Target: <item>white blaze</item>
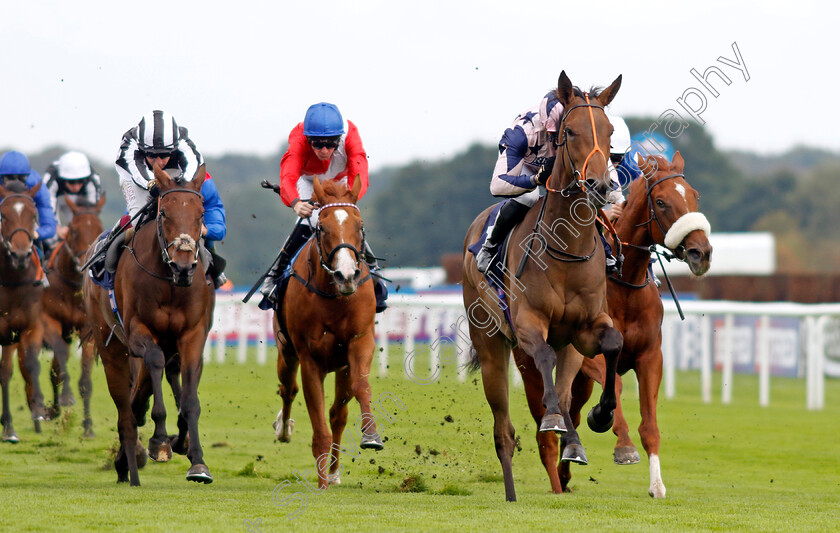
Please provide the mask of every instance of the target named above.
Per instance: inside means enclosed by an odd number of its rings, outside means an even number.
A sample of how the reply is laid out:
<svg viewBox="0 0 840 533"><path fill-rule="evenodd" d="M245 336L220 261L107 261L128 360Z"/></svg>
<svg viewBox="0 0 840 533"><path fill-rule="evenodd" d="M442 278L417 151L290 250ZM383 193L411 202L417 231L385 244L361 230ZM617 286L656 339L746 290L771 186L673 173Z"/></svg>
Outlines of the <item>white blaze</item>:
<svg viewBox="0 0 840 533"><path fill-rule="evenodd" d="M349 217L348 213L343 209L337 209L335 212L335 216L338 222L339 226L341 226L345 220Z"/></svg>
<svg viewBox="0 0 840 533"><path fill-rule="evenodd" d="M335 270L339 271L348 281L350 279L355 275L356 265L354 257L350 250L346 248L341 248L336 255L336 265Z"/></svg>
<svg viewBox="0 0 840 533"><path fill-rule="evenodd" d="M16 202L14 205L14 209L16 213L20 216L21 215L24 208L24 204L21 202Z"/></svg>
<svg viewBox="0 0 840 533"><path fill-rule="evenodd" d="M686 192L685 187L681 184L677 183L675 186L677 192L681 195L684 200L686 199Z"/></svg>

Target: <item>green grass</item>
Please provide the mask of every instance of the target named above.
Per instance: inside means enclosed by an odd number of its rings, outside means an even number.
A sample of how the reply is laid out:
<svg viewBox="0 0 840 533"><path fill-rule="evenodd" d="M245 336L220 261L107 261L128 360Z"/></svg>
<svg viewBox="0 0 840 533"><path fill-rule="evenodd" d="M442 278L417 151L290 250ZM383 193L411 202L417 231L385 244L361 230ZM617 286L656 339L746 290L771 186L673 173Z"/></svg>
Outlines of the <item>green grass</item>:
<svg viewBox="0 0 840 533"><path fill-rule="evenodd" d="M22 380L16 368L12 391L13 414L20 445L0 444L0 495L3 531L108 531L128 529L174 531L246 531L259 521L259 531L519 531L567 529L592 531L789 530L833 530L840 519L840 469L837 465L840 382L828 381L825 411L806 411L804 380L772 379L770 408L758 407L758 380L752 376L735 375L732 405L721 405L719 388L711 404L701 403L698 373L677 373L677 398L660 400L661 458L663 478L668 491L665 501L648 497L648 469L638 437L632 435L644 458L637 466L615 466L612 461L613 435L580 431L591 465L573 468L572 494L552 495L534 443L535 425L528 414L522 388L512 388L512 417L523 448L513 457L518 503L505 503L499 464L493 449L492 418L477 374L458 384L453 367L445 367L440 381L423 387L401 376L401 356L394 345L390 378L371 380L375 397L389 390L405 404L406 410L390 409L394 422L379 426L387 440L382 452L362 451L358 457L343 456L342 485L314 495L296 481L299 474L315 486L314 463L310 449L311 430L301 392L294 405L295 431L291 444L274 443L271 424L280 405L274 365L207 364L199 391L202 408L200 427L206 461L216 481L210 485L189 484L184 478L190 463L181 455L166 464L150 463L140 471L141 488L117 485L110 452L116 440L116 413L107 391L101 366L94 369L94 440L81 439L81 405L69 415L43 424L43 433L35 434L24 404ZM628 381L624 401L631 429L640 423L632 380ZM175 432L175 405L168 399L169 431ZM78 360L70 361L74 381L78 379ZM47 384L47 360L42 360L42 384ZM350 403L351 421L358 415L358 404ZM140 431L146 440L151 435L151 422ZM286 517L300 508L294 521Z"/></svg>

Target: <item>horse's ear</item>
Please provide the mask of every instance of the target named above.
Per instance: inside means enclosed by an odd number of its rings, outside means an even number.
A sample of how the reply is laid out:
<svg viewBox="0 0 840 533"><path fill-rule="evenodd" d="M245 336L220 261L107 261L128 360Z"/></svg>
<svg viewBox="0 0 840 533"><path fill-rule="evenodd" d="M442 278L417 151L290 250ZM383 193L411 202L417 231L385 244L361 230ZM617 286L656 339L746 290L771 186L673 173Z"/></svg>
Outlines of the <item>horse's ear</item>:
<svg viewBox="0 0 840 533"><path fill-rule="evenodd" d="M358 198L361 191L361 180L360 175L361 174L357 173L354 179L354 183L352 188L350 192L351 192L352 202L355 203L358 201Z"/></svg>
<svg viewBox="0 0 840 533"><path fill-rule="evenodd" d="M0 186L0 198L3 198L9 194L9 193L8 189L7 189L1 185Z"/></svg>
<svg viewBox="0 0 840 533"><path fill-rule="evenodd" d="M608 106L615 97L621 85L622 75L619 75L613 82L613 83L601 92L597 99L602 106Z"/></svg>
<svg viewBox="0 0 840 533"><path fill-rule="evenodd" d="M153 171L155 179L162 188L169 188L172 184L172 180L168 173L161 168L159 161L159 159L155 159L153 166Z"/></svg>
<svg viewBox="0 0 840 533"><path fill-rule="evenodd" d="M100 198L95 205L97 213L100 212L106 202L106 195L104 191L103 192Z"/></svg>
<svg viewBox="0 0 840 533"><path fill-rule="evenodd" d="M40 189L43 183L42 181L38 181L36 185L30 189L28 190L26 194L33 198L34 198Z"/></svg>
<svg viewBox="0 0 840 533"><path fill-rule="evenodd" d="M78 207L76 203L72 201L68 195L64 195L65 203L66 203L70 209L74 214L77 214L77 211Z"/></svg>
<svg viewBox="0 0 840 533"><path fill-rule="evenodd" d="M672 166L676 171L681 173L684 169L684 164L685 164L684 160L679 151L676 151L672 159Z"/></svg>
<svg viewBox="0 0 840 533"><path fill-rule="evenodd" d="M563 69L560 74L558 81L558 86L556 90L556 94L558 98L564 106L565 109L574 97L574 90L573 85Z"/></svg>
<svg viewBox="0 0 840 533"><path fill-rule="evenodd" d="M310 203L321 202L325 199L325 194L322 186L317 176L315 176L313 180L313 188L314 192Z"/></svg>
<svg viewBox="0 0 840 533"><path fill-rule="evenodd" d="M206 177L206 171L205 164L202 164L198 169L195 174L193 178L190 182L191 188L199 192L205 181Z"/></svg>

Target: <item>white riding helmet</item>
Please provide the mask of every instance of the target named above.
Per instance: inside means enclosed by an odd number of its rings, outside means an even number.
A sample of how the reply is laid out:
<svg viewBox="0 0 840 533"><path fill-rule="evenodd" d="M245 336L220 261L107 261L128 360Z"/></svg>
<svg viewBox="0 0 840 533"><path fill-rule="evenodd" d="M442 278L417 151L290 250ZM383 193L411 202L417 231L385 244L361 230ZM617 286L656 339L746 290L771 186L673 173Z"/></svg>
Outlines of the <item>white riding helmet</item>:
<svg viewBox="0 0 840 533"><path fill-rule="evenodd" d="M610 150L611 154L624 154L630 149L631 141L630 131L623 118L617 116L609 115L607 116L614 129L610 141L611 146Z"/></svg>
<svg viewBox="0 0 840 533"><path fill-rule="evenodd" d="M174 152L178 147L180 140L180 130L174 118L169 114L163 111L156 110L144 115L138 125L138 143L140 149L148 154L162 154Z"/></svg>
<svg viewBox="0 0 840 533"><path fill-rule="evenodd" d="M57 177L66 180L71 181L80 180L88 178L92 175L91 167L88 159L82 152L72 151L66 153L60 157L57 163Z"/></svg>

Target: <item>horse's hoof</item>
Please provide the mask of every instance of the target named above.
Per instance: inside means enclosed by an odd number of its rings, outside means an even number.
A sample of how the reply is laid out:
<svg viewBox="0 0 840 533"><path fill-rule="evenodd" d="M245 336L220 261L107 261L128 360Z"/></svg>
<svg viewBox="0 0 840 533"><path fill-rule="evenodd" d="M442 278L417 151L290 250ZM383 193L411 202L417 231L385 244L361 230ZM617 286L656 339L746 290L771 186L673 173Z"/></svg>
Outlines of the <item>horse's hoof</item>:
<svg viewBox="0 0 840 533"><path fill-rule="evenodd" d="M65 389L62 393L59 400L59 405L62 407L70 407L75 405L76 401L74 395L70 389Z"/></svg>
<svg viewBox="0 0 840 533"><path fill-rule="evenodd" d="M7 442L12 444L16 444L20 442L20 440L18 436L14 430L4 430L2 436L2 441Z"/></svg>
<svg viewBox="0 0 840 533"><path fill-rule="evenodd" d="M289 419L284 425L282 420L283 414L283 410L281 409L273 423L273 427L275 430L275 434L276 440L286 443L290 442L294 426L294 419Z"/></svg>
<svg viewBox="0 0 840 533"><path fill-rule="evenodd" d="M96 437L95 433L92 428L92 422L90 419L86 419L83 423L84 430L83 435L84 438L88 438L91 439Z"/></svg>
<svg viewBox="0 0 840 533"><path fill-rule="evenodd" d="M634 446L630 445L631 446L624 446L615 448L614 453L614 463L620 465L625 465L636 464L640 462L640 456L637 450Z"/></svg>
<svg viewBox="0 0 840 533"><path fill-rule="evenodd" d="M661 480L657 480L652 482L649 488L649 495L654 498L666 498L666 489L664 485Z"/></svg>
<svg viewBox="0 0 840 533"><path fill-rule="evenodd" d="M565 433L567 430L563 416L559 414L545 414L542 419L539 431L542 432L548 432Z"/></svg>
<svg viewBox="0 0 840 533"><path fill-rule="evenodd" d="M599 406L594 406L587 415L587 423L591 430L597 433L603 433L607 431L612 427L614 416L613 411L609 411L607 420L603 421L597 420L601 416Z"/></svg>
<svg viewBox="0 0 840 533"><path fill-rule="evenodd" d="M172 451L180 455L186 455L189 447L189 436L187 433L182 441L178 435L169 435L169 441Z"/></svg>
<svg viewBox="0 0 840 533"><path fill-rule="evenodd" d="M579 444L571 444L564 447L561 462L572 462L578 464L585 465L589 464L583 446Z"/></svg>
<svg viewBox="0 0 840 533"><path fill-rule="evenodd" d="M154 462L168 462L172 457L172 448L168 442L164 442L160 443L150 440L149 444L148 455Z"/></svg>
<svg viewBox="0 0 840 533"><path fill-rule="evenodd" d="M372 449L378 451L383 449L384 445L378 433L371 435L363 434L361 440L360 447L363 449Z"/></svg>
<svg viewBox="0 0 840 533"><path fill-rule="evenodd" d="M340 485L341 481L339 472L338 472L330 474L329 472L326 476L326 480L327 478L328 485Z"/></svg>
<svg viewBox="0 0 840 533"><path fill-rule="evenodd" d="M207 466L199 463L200 464L194 464L189 470L186 477L187 480L196 482L208 484L213 482L213 478L211 475Z"/></svg>
<svg viewBox="0 0 840 533"><path fill-rule="evenodd" d="M45 420L52 420L58 418L60 414L60 408L58 404L54 404L46 410Z"/></svg>

